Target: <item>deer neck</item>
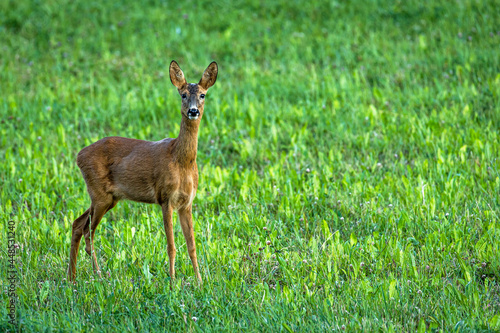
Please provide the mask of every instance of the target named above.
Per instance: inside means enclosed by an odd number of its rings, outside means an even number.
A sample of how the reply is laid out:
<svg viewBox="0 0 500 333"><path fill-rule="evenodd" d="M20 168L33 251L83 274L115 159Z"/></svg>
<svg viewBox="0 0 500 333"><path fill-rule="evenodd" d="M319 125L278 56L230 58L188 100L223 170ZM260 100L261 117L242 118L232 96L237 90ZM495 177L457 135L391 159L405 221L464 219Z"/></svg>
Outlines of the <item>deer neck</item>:
<svg viewBox="0 0 500 333"><path fill-rule="evenodd" d="M180 164L192 164L196 159L197 154L199 121L192 121L187 119L183 116L181 121L180 130L177 140L174 152L175 160Z"/></svg>

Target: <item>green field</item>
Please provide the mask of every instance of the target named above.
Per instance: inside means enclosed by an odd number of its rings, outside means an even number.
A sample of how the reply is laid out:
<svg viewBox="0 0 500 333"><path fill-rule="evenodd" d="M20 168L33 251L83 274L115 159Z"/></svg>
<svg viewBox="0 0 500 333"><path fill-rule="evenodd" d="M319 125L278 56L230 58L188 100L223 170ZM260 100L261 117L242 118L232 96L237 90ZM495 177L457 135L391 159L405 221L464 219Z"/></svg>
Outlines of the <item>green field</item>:
<svg viewBox="0 0 500 333"><path fill-rule="evenodd" d="M343 331L500 331L500 14L498 1L255 1L44 1L8 0L0 2L0 331L46 332L205 331L296 332ZM197 82L211 60L219 64L218 80L208 93L199 134L198 159L200 182L193 209L199 263L204 284L197 285L177 216L174 228L177 249L176 278L172 285L168 272L167 246L160 206L122 201L105 216L96 233L96 246L103 279L94 276L90 258L80 246L76 286L66 281L72 222L91 204L75 158L80 149L106 136L122 136L155 141L179 135L181 99L169 79L168 66L173 58L180 64L189 82ZM16 325L9 324L8 221L15 223L17 285Z"/></svg>

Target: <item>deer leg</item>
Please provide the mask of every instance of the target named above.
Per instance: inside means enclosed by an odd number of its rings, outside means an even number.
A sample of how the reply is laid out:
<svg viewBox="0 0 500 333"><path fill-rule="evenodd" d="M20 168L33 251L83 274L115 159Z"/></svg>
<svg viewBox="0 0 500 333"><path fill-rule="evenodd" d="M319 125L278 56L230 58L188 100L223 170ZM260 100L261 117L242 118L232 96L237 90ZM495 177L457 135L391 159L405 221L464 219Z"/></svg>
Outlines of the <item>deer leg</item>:
<svg viewBox="0 0 500 333"><path fill-rule="evenodd" d="M91 256L91 250L90 231L90 219L88 219L85 225L83 232L84 237L86 245L85 248L86 253L90 256Z"/></svg>
<svg viewBox="0 0 500 333"><path fill-rule="evenodd" d="M74 281L76 276L76 265L79 247L80 241L83 234L84 227L88 223L89 217L90 209L88 209L73 222L72 229L72 234L70 255L70 259L68 271L68 278L70 281Z"/></svg>
<svg viewBox="0 0 500 333"><path fill-rule="evenodd" d="M89 219L86 224L84 230L83 234L84 234L86 245L85 250L89 256L92 256L92 252L91 249L92 245L91 242L90 223L90 219ZM106 213L110 210L117 204L118 200L113 200L113 202L110 207L106 210ZM95 232L95 228L93 226L93 230L92 237Z"/></svg>
<svg viewBox="0 0 500 333"><path fill-rule="evenodd" d="M192 267L193 265L194 272L200 283L202 283L201 275L200 275L197 261L196 248L194 234L192 215L192 205L182 210L178 211L179 218L184 236L186 241L187 246L189 255L192 262Z"/></svg>
<svg viewBox="0 0 500 333"><path fill-rule="evenodd" d="M165 231L167 240L167 250L169 258L169 273L172 281L175 277L175 262L176 250L174 242L173 227L172 217L173 211L172 207L168 203L162 204L162 209L164 224Z"/></svg>
<svg viewBox="0 0 500 333"><path fill-rule="evenodd" d="M93 268L100 278L101 276L101 272L99 267L97 261L94 244L94 239L95 231L105 213L110 209L116 204L113 199L112 195L108 195L107 200L103 200L92 205L93 208L90 219L90 242L91 250L93 261Z"/></svg>

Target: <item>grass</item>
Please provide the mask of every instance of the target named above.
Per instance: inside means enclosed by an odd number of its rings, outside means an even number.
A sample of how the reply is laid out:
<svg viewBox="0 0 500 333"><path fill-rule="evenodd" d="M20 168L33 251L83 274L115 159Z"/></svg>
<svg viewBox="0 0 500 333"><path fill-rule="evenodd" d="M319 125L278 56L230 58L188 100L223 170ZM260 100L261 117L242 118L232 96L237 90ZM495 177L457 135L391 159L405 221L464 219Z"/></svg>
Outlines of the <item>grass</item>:
<svg viewBox="0 0 500 333"><path fill-rule="evenodd" d="M2 242L0 254L0 331L329 331L500 331L500 177L499 173L500 15L495 1L355 1L351 2L303 1L136 2L11 0L0 3L0 231ZM85 185L74 160L79 150L100 138L113 135L152 140L178 136L180 100L168 77L168 63L177 59L190 82L196 82L212 59L219 63L219 79L207 96L205 112L200 128L198 158L200 184L193 210L199 262L204 285L197 287L179 223L175 224L178 276L171 291L166 243L159 206L122 202L105 217L96 234L97 253L105 277L98 279L93 275L89 257L80 249L76 286L65 282L72 221L90 205ZM8 220L16 222L17 326L8 323L7 236Z"/></svg>

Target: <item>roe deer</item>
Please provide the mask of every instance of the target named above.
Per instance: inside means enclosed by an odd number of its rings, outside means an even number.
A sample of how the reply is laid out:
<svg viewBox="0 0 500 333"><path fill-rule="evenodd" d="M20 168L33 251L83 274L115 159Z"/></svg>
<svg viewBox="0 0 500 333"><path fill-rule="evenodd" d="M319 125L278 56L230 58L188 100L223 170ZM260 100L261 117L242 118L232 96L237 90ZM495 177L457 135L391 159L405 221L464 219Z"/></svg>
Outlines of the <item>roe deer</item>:
<svg viewBox="0 0 500 333"><path fill-rule="evenodd" d="M73 222L68 279L74 282L76 275L76 264L80 240L85 235L86 252L93 257L93 270L101 277L93 244L95 231L105 213L113 208L119 200L126 199L141 202L159 204L162 209L164 226L167 239L167 248L169 259L169 272L172 280L176 276L174 270L176 250L174 243L172 215L173 209L177 211L195 274L201 284L202 281L197 262L192 216L192 203L198 187L198 170L196 161L197 153L199 124L203 115L205 94L217 79L218 69L216 62L212 62L204 72L198 84L188 84L177 62L172 61L169 68L170 79L182 98L180 133L176 139L169 138L154 142L120 137L106 137L82 149L77 156L77 163L83 175L91 201L91 207Z"/></svg>

